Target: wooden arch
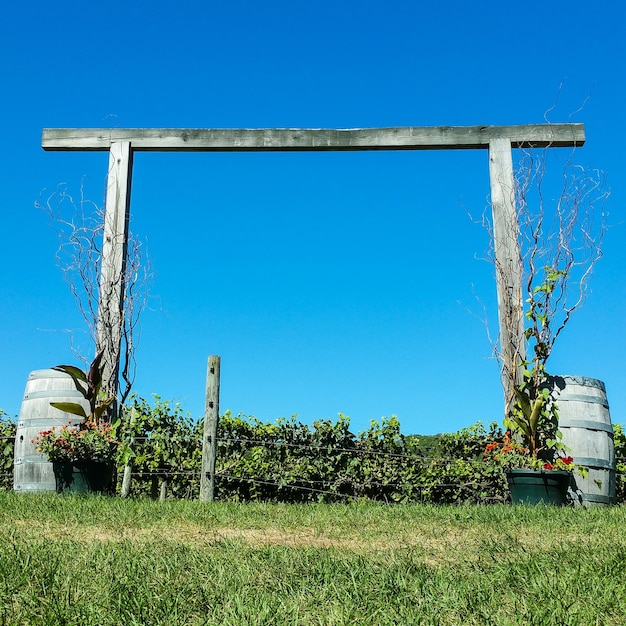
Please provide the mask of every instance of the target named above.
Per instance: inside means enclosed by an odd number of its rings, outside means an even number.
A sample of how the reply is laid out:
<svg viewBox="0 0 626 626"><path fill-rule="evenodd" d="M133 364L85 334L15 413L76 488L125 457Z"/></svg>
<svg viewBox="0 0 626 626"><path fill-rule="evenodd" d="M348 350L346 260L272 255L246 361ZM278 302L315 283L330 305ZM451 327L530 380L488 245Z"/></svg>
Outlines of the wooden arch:
<svg viewBox="0 0 626 626"><path fill-rule="evenodd" d="M43 129L42 146L47 151L109 151L110 155L106 198L102 267L99 285L99 302L97 326L97 351L105 350L105 386L113 396L117 391L119 370L124 291L122 278L126 260L133 153L139 151L212 152L286 151L322 151L485 149L489 152L489 165L502 367L505 401L512 396L512 386L521 379L520 364L525 358L521 255L518 235L512 155L512 148L576 147L585 144L585 133L583 124L546 124L540 125L439 127L410 127L335 129L182 129L178 128L144 129Z"/></svg>

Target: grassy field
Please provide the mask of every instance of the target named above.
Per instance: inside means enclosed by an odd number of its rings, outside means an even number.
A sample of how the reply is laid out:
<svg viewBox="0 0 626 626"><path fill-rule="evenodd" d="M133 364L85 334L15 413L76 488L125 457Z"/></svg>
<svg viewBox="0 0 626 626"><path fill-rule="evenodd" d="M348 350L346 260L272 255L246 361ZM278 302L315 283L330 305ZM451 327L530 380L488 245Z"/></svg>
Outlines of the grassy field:
<svg viewBox="0 0 626 626"><path fill-rule="evenodd" d="M0 624L111 626L223 624L228 625L287 624L291 625L392 624L430 624L609 625L626 624L626 508L586 510L502 506L462 507L355 505L246 505L174 501L164 503L88 497L0 493Z"/></svg>

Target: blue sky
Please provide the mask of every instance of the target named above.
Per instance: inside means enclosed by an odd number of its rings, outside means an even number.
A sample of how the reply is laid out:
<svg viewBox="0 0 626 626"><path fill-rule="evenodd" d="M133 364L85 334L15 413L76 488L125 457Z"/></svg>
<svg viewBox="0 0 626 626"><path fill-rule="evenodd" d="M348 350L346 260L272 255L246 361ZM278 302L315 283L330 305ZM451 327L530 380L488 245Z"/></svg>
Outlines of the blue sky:
<svg viewBox="0 0 626 626"><path fill-rule="evenodd" d="M26 0L3 7L0 23L3 147L1 156L3 241L0 269L0 408L17 415L29 371L75 361L70 350L70 333L84 343L84 326L55 262L56 237L44 215L33 206L43 192L65 182L68 191L102 203L107 165L106 153L46 153L40 148L43 127L361 127L540 123L559 95L550 122L584 122L588 139L575 160L607 172L612 194L607 206L611 226L604 244L605 256L594 272L588 301L558 341L548 367L552 373L585 375L606 381L613 422L624 422L625 287L624 160L618 125L626 108L624 71L626 10L620 2L438 2L357 0L189 2L50 2ZM222 355L222 408L269 420L298 413L303 422L349 414L355 430L365 429L370 420L397 413L405 433L452 431L477 421L501 420L502 391L483 325L468 309L482 316L476 296L484 303L492 331L497 327L493 269L481 259L489 245L486 233L472 220L486 208L489 188L487 154L480 151L303 154L136 154L131 205L132 229L146 241L155 274L150 305L143 315L135 392L177 400L196 417L203 412L206 361L209 354Z"/></svg>

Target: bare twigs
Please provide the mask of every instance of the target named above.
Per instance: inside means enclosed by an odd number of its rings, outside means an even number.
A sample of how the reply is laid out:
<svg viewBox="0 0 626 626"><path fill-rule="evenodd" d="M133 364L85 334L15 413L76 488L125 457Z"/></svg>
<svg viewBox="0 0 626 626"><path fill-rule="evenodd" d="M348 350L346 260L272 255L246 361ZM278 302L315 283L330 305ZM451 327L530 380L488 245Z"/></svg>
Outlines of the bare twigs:
<svg viewBox="0 0 626 626"><path fill-rule="evenodd" d="M572 314L584 304L592 270L602 256L602 244L606 226L604 206L609 194L604 175L596 170L588 170L572 162L571 157L565 162L559 184L548 185L546 181L547 149L540 152L524 151L516 172L516 200L527 306L526 315L527 323L526 338L535 355L545 363L557 338L569 322Z"/></svg>
<svg viewBox="0 0 626 626"><path fill-rule="evenodd" d="M574 312L584 305L592 270L602 256L602 244L606 226L604 206L609 194L604 176L596 170L588 170L572 161L573 151L564 162L559 162L560 178L548 176L548 164L557 159L556 152L549 146L541 150L522 150L513 181L504 183L493 176L500 173L491 162L493 221L483 220L490 235L492 261L496 270L500 324L500 334L495 353L502 365L502 381L505 393L505 426L520 437L529 455L536 460L553 461L563 446L559 440L557 407L552 394L551 380L546 371L546 362L552 352L556 340L568 324Z"/></svg>
<svg viewBox="0 0 626 626"><path fill-rule="evenodd" d="M52 193L43 196L35 205L49 216L52 227L57 234L59 243L56 255L56 261L83 317L94 346L96 341L100 292L100 279L103 259L102 244L104 229L104 208L85 198L84 187L81 183L79 198L75 199L62 184ZM151 267L142 242L132 234L128 238L127 256L124 271L119 278L124 294L124 308L116 315L121 324L122 345L120 375L124 383L119 394L119 406L123 404L133 385L136 369L135 353L139 340L139 318L147 303L148 291L152 277ZM92 360L72 345L72 349L76 356L86 364ZM110 289L120 289L120 282L110 285ZM106 320L117 317L105 314Z"/></svg>
<svg viewBox="0 0 626 626"><path fill-rule="evenodd" d="M558 162L556 152L549 147L541 150L523 149L515 170L515 219L511 227L517 238L517 263L513 259L512 267L504 267L493 251L497 234L495 225L484 218L483 222L491 236L491 257L501 284L510 284L510 272L520 272L522 278L523 302L517 307L501 307L506 332L501 333L495 352L502 365L503 382L506 392L506 410L507 416L519 401L519 391L525 393L532 406L542 393L541 387L546 378L545 364L553 349L554 343L569 322L573 313L584 305L592 270L602 256L602 243L606 227L604 206L609 194L604 175L596 170L589 170L572 162L573 153L563 162ZM547 176L548 168L560 168L561 176L557 178ZM523 345L510 345L510 338L523 337ZM519 333L520 315L523 311L524 334ZM515 354L517 361L512 367L510 354ZM503 345L503 336L508 339L507 345Z"/></svg>

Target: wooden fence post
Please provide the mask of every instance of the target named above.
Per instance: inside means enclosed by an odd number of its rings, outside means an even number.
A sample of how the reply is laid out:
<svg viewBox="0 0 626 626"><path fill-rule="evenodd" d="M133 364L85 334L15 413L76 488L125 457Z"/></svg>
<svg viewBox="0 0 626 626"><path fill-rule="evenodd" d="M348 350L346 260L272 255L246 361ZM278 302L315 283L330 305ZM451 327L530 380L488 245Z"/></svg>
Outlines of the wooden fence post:
<svg viewBox="0 0 626 626"><path fill-rule="evenodd" d="M200 501L214 501L215 469L217 450L217 433L219 414L220 370L220 357L214 355L209 357L207 371L206 394L203 440L200 489Z"/></svg>
<svg viewBox="0 0 626 626"><path fill-rule="evenodd" d="M130 495L131 487L132 473L133 461L131 456L126 462L124 468L120 497L125 498ZM134 427L136 420L136 416L137 412L134 406L130 409L131 413L130 418L131 436L129 442L129 446L132 448L135 442Z"/></svg>

